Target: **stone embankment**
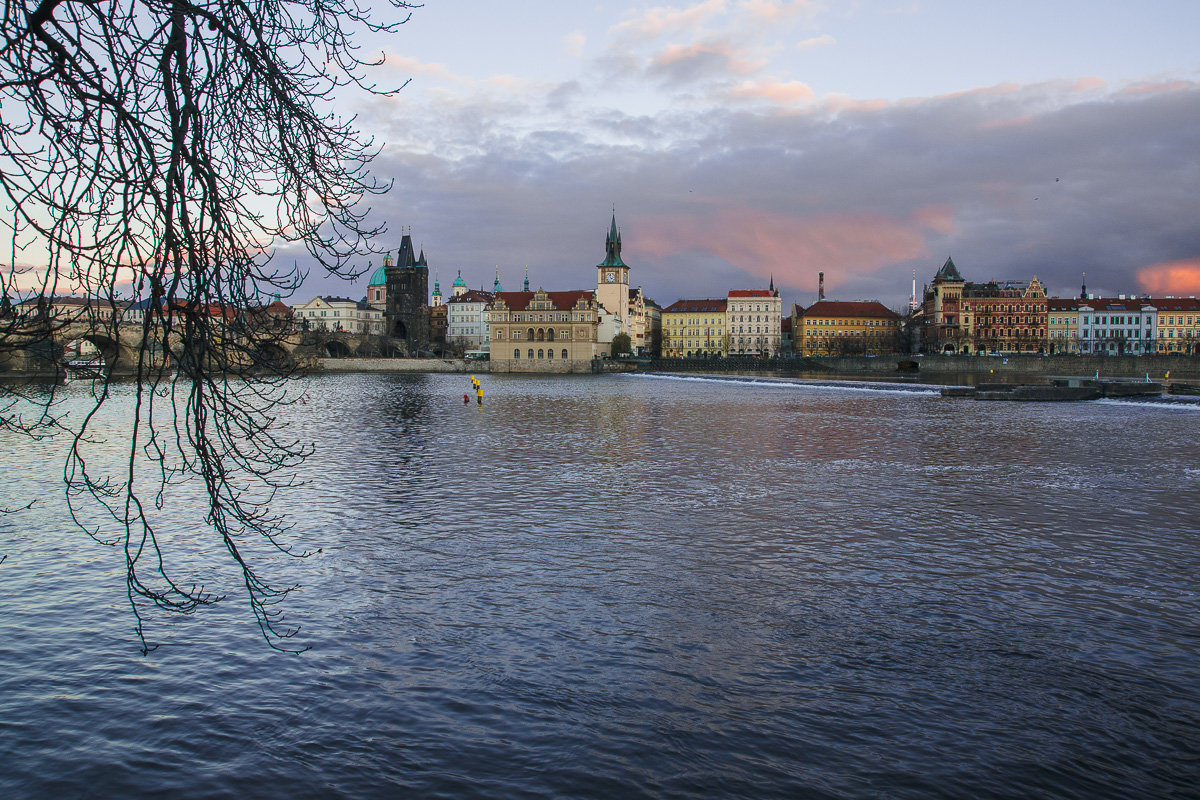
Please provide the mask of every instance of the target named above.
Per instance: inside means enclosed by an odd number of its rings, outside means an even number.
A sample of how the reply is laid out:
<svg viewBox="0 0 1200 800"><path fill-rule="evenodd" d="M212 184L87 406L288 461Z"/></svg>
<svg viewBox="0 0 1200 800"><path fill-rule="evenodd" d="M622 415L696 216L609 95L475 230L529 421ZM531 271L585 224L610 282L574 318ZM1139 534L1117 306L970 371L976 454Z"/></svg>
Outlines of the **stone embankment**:
<svg viewBox="0 0 1200 800"><path fill-rule="evenodd" d="M490 371L489 361L484 360L423 358L419 359L391 358L320 358L314 370L329 373L486 373Z"/></svg>
<svg viewBox="0 0 1200 800"><path fill-rule="evenodd" d="M820 370L838 374L914 372L923 375L960 374L1010 376L1064 377L1111 377L1144 378L1148 375L1152 380L1167 380L1171 378L1200 378L1200 357L1179 355L1126 356L1026 355L994 356L936 356L889 355L877 357L840 357L804 359L817 365Z"/></svg>

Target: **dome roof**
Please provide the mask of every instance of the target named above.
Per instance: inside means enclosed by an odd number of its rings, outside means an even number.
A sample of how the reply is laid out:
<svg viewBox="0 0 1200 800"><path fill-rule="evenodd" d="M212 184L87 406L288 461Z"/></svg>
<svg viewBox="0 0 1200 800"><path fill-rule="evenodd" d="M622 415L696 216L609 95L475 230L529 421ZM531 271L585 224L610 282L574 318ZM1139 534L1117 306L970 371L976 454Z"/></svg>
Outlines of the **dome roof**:
<svg viewBox="0 0 1200 800"><path fill-rule="evenodd" d="M464 280L461 275L461 271L459 271L458 277L454 281L452 285L454 287L466 287L466 284Z"/></svg>
<svg viewBox="0 0 1200 800"><path fill-rule="evenodd" d="M382 286L386 285L386 280L385 267L381 265L372 275L370 280L368 286Z"/></svg>

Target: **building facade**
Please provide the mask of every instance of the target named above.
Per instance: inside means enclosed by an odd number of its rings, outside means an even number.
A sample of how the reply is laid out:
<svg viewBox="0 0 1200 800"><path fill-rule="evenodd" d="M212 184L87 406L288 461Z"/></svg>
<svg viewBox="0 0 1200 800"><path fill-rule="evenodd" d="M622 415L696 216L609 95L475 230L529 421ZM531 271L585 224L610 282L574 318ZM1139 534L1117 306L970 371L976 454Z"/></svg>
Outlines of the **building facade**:
<svg viewBox="0 0 1200 800"><path fill-rule="evenodd" d="M1080 301L1078 308L1080 353L1087 354L1137 355L1156 352L1158 309L1149 298L1119 298L1090 298Z"/></svg>
<svg viewBox="0 0 1200 800"><path fill-rule="evenodd" d="M550 292L540 289L535 292L500 292L495 295L493 305L488 314L491 338L490 358L492 372L591 372L593 359L599 355L601 346L597 339L599 305L594 292L585 290Z"/></svg>
<svg viewBox="0 0 1200 800"><path fill-rule="evenodd" d="M319 330L360 334L378 335L384 333L384 312L364 301L357 301L342 297L326 296L314 298L303 304L293 307L293 319L296 325L305 330Z"/></svg>
<svg viewBox="0 0 1200 800"><path fill-rule="evenodd" d="M961 310L962 324L959 340L959 352L1033 353L1046 352L1048 340L1047 318L1048 314L1048 299L1040 280L1035 276L1028 282L1013 281L964 284L961 297Z"/></svg>
<svg viewBox="0 0 1200 800"><path fill-rule="evenodd" d="M1168 298L1154 299L1153 303L1158 310L1156 351L1160 353L1186 354L1191 355L1200 354L1200 300L1194 297L1184 298Z"/></svg>
<svg viewBox="0 0 1200 800"><path fill-rule="evenodd" d="M961 300L965 282L952 259L948 258L941 268L936 272L932 282L925 288L921 310L922 323L921 349L927 352L959 352L962 325L961 314Z"/></svg>
<svg viewBox="0 0 1200 800"><path fill-rule="evenodd" d="M782 301L772 282L768 290L730 290L727 300L728 356L744 356L773 357L781 354L781 335Z"/></svg>
<svg viewBox="0 0 1200 800"><path fill-rule="evenodd" d="M679 300L662 310L662 336L661 355L668 357L725 357L728 352L727 299Z"/></svg>
<svg viewBox="0 0 1200 800"><path fill-rule="evenodd" d="M488 313L492 306L494 298L492 294L481 290L466 290L455 294L446 302L447 318L446 343L455 349L482 351L489 351L490 339Z"/></svg>
<svg viewBox="0 0 1200 800"><path fill-rule="evenodd" d="M1076 354L1080 352L1079 304L1083 301L1076 299L1049 298L1047 305L1047 353L1052 354Z"/></svg>
<svg viewBox="0 0 1200 800"><path fill-rule="evenodd" d="M808 357L821 356L878 355L899 352L902 344L903 318L878 302L849 302L821 300L808 308L798 312L793 322L793 336L797 355Z"/></svg>

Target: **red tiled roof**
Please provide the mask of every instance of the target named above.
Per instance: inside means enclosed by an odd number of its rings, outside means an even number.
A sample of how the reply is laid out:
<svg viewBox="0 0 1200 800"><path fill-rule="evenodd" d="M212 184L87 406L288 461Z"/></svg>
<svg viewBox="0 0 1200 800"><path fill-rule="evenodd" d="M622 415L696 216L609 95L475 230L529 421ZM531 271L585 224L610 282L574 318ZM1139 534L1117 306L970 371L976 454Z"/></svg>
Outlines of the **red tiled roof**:
<svg viewBox="0 0 1200 800"><path fill-rule="evenodd" d="M863 302L857 301L819 301L803 311L803 316L838 317L880 318L893 319L900 316L876 301Z"/></svg>
<svg viewBox="0 0 1200 800"><path fill-rule="evenodd" d="M1186 298L1152 298L1151 304L1161 311L1200 311L1200 299L1193 297Z"/></svg>
<svg viewBox="0 0 1200 800"><path fill-rule="evenodd" d="M771 291L766 290L729 290L728 298L768 298L772 297Z"/></svg>
<svg viewBox="0 0 1200 800"><path fill-rule="evenodd" d="M553 291L544 293L553 304L555 310L568 310L574 308L581 298L591 299L594 293L587 290L573 290L571 291ZM500 292L496 294L496 300L501 300L512 310L519 311L527 309L529 304L538 292Z"/></svg>

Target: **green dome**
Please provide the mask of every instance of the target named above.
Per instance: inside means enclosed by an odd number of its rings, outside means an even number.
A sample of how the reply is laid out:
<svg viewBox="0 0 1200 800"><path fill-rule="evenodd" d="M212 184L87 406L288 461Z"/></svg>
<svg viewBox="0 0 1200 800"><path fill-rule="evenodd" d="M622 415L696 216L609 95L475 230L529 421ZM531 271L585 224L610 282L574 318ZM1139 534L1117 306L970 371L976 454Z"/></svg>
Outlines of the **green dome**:
<svg viewBox="0 0 1200 800"><path fill-rule="evenodd" d="M371 286L382 286L386 285L386 280L385 267L381 265L372 275L368 285Z"/></svg>
<svg viewBox="0 0 1200 800"><path fill-rule="evenodd" d="M464 280L461 275L461 271L460 270L458 276L455 280L452 285L452 287L466 287L466 284Z"/></svg>

